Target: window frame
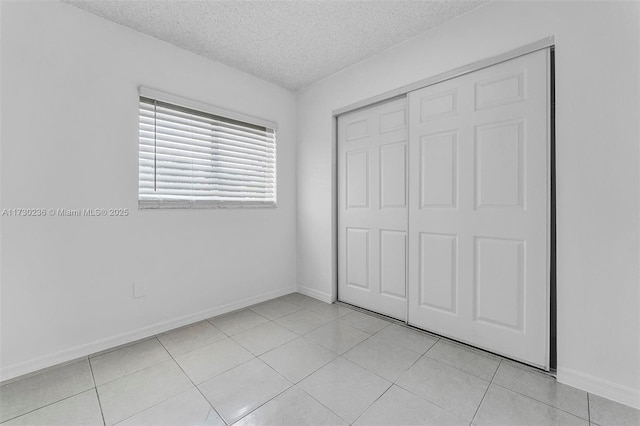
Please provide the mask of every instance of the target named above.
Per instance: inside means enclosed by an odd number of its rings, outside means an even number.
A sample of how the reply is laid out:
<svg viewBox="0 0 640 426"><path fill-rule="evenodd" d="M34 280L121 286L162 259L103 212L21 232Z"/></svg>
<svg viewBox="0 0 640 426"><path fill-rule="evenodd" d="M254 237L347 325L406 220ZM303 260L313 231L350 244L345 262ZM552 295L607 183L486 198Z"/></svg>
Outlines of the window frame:
<svg viewBox="0 0 640 426"><path fill-rule="evenodd" d="M140 126L140 108L138 114L138 210L167 209L205 209L228 208L277 208L277 123L235 111L219 107L195 100L187 98L144 86L138 86L138 106L144 97L145 98L187 109L207 115L211 115L234 121L265 128L273 131L273 201L213 200L177 199L174 200L141 199L140 158L141 149Z"/></svg>

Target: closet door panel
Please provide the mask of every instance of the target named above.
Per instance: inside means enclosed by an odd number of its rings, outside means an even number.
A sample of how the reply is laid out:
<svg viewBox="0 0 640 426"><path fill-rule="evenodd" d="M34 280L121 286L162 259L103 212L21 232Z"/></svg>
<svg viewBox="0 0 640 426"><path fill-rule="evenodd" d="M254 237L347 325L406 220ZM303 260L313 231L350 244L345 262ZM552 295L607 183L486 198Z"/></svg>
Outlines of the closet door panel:
<svg viewBox="0 0 640 426"><path fill-rule="evenodd" d="M406 97L340 116L338 122L338 300L401 319L406 321L407 301L407 249L408 169L407 118Z"/></svg>
<svg viewBox="0 0 640 426"><path fill-rule="evenodd" d="M549 314L549 123L548 50L543 50L409 93L410 126L409 135L409 304L408 323L539 367L548 368Z"/></svg>

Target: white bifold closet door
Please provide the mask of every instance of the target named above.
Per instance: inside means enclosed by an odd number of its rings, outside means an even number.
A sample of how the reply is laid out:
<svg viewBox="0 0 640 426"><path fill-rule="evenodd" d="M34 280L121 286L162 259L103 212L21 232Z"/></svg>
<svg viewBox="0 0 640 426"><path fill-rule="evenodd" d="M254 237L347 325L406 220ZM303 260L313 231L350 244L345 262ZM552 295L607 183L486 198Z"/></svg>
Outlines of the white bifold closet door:
<svg viewBox="0 0 640 426"><path fill-rule="evenodd" d="M379 105L343 115L338 118L338 252L338 288L340 300L406 321L407 197L407 122L406 97Z"/></svg>
<svg viewBox="0 0 640 426"><path fill-rule="evenodd" d="M409 94L410 123L409 266L409 323L416 326L540 367L548 368L549 316L549 121L548 50L539 51L413 92Z"/></svg>

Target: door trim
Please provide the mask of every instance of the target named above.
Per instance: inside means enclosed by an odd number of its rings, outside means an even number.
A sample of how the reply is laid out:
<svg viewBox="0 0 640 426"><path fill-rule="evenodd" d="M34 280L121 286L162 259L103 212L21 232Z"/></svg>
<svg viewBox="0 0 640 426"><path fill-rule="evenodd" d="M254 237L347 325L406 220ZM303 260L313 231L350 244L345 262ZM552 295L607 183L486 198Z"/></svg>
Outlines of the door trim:
<svg viewBox="0 0 640 426"><path fill-rule="evenodd" d="M334 118L340 115L383 101L389 100L394 97L406 94L410 92L470 73L485 68L540 50L554 46L554 36L550 36L543 39L495 56L468 64L404 86L360 101L332 111Z"/></svg>
<svg viewBox="0 0 640 426"><path fill-rule="evenodd" d="M522 56L539 50L548 49L550 62L548 70L550 87L548 140L549 182L549 233L548 237L549 253L548 272L550 276L548 300L549 304L548 332L549 358L549 373L554 374L557 368L557 276L556 241L557 227L556 216L557 212L556 199L556 152L555 79L555 41L554 36L550 36L495 56L474 62L365 99L337 109L332 111L331 177L331 188L332 192L331 203L331 245L332 251L331 268L332 284L329 296L330 303L339 301L338 288L338 199L338 172L337 168L338 116L379 103L389 101L395 98L406 96L410 92L448 80ZM409 301L407 297L407 306ZM408 325L407 321L403 322Z"/></svg>

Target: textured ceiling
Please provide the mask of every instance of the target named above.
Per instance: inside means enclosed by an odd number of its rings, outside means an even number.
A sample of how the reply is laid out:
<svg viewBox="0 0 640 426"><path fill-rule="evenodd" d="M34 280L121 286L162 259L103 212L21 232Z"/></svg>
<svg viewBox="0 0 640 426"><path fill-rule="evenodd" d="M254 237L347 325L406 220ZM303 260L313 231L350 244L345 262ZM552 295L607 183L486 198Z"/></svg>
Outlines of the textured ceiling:
<svg viewBox="0 0 640 426"><path fill-rule="evenodd" d="M94 14L219 62L295 91L468 11L487 0L407 1L188 1L61 0Z"/></svg>

